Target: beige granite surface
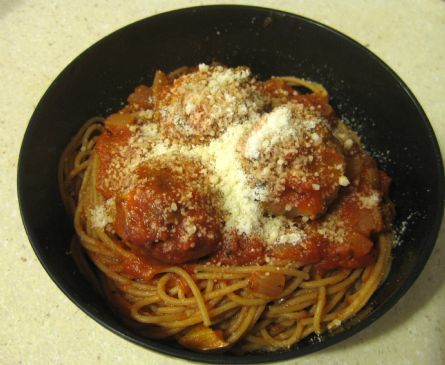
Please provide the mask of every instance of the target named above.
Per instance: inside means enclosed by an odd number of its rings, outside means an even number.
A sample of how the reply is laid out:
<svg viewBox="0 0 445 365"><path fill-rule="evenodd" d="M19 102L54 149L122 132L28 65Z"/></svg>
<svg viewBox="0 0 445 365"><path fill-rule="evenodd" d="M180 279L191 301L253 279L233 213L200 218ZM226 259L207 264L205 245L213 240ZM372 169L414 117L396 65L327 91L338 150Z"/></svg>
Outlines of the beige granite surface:
<svg viewBox="0 0 445 365"><path fill-rule="evenodd" d="M21 222L16 195L16 167L21 140L29 119L38 101L51 82L71 60L90 45L111 32L131 22L164 11L187 6L213 3L209 1L140 1L92 0L86 1L0 0L0 198L2 202L0 252L0 364L179 364L185 361L169 358L141 348L126 341L106 330L84 314L60 292L40 265L30 246ZM437 0L337 0L259 1L253 2L228 1L228 3L254 4L282 9L312 18L340 30L368 47L392 67L408 85L422 104L435 130L443 152L445 149L445 1ZM443 227L433 254L421 276L400 302L377 322L349 340L321 352L283 363L304 365L311 364L445 364L445 233Z"/></svg>

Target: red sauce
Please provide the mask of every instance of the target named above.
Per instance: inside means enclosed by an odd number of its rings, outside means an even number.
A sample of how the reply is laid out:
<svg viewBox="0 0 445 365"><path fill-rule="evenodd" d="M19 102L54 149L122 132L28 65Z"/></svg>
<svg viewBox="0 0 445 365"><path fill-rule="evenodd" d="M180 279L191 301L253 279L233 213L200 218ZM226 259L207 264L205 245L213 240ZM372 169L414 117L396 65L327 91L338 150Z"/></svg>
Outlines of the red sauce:
<svg viewBox="0 0 445 365"><path fill-rule="evenodd" d="M149 280L168 266L160 262L136 247L129 248L120 241L115 239L114 243L121 248L127 251L129 255L121 255L107 261L103 262L107 267L116 272L119 272L124 274L130 278L137 279ZM97 259L101 259L99 255Z"/></svg>
<svg viewBox="0 0 445 365"><path fill-rule="evenodd" d="M168 265L163 264L142 252L136 252L138 253L130 258L123 258L121 266L122 273L134 278L139 279L148 280L152 279L155 275L165 269Z"/></svg>
<svg viewBox="0 0 445 365"><path fill-rule="evenodd" d="M294 90L289 86L282 80L280 79L274 78L264 82L261 86L262 86L262 90L267 94L268 94L272 97L278 98L282 98L283 96L283 92L284 90L287 94L285 95L287 99L289 94L291 95L294 94Z"/></svg>
<svg viewBox="0 0 445 365"><path fill-rule="evenodd" d="M304 182L290 178L285 181L285 189L280 198L280 209L290 203L306 215L318 219L308 223L307 239L301 245L279 245L269 248L258 238L233 233L223 240L222 233L222 223L219 213L213 204L210 191L197 189L192 182L201 178L197 169L191 163L184 170L192 173L182 173L168 167L144 166L138 170L139 183L124 194L114 188L119 185L112 182L120 176L111 161L119 157L119 149L126 145L131 135L128 125L135 123L131 114L113 114L107 119L104 131L98 140L95 148L99 161L96 188L106 199L116 197L117 210L114 228L129 250L135 254L128 258L122 257L118 264L119 270L131 277L148 280L168 266L179 264L188 270L197 262L236 266L264 264L266 255L281 259L314 264L319 271L337 268L354 268L366 266L375 260L376 252L372 239L372 235L385 229L385 218L382 214L382 205L370 208L361 206L352 193L370 193L376 190L382 198L388 193L390 178L378 169L372 158L358 151L351 152L345 157L335 143L322 143L317 152L317 158L309 168L315 172ZM283 97L283 90L288 93L287 99L294 99L307 106L315 106L326 119L335 116L326 98L312 94L299 95L282 81L273 79L262 84L263 91L274 97ZM319 218L327 209L335 196L337 199L329 209L329 215L340 221L344 227L344 237L340 242L334 238L325 237L317 231L327 218ZM126 111L135 111L152 107L153 89L140 85L130 97ZM353 185L346 192L337 197L338 182L341 170L335 169L339 164L347 167L345 173ZM188 202L183 201L184 195L191 195ZM155 94L162 92L163 88L157 88ZM319 185L321 189L314 189L313 184ZM194 228L190 227L189 222L193 223ZM390 202L387 211L391 211Z"/></svg>
<svg viewBox="0 0 445 365"><path fill-rule="evenodd" d="M301 94L288 85L283 80L274 78L266 81L262 85L262 90L273 98L279 99L283 102L287 102L289 100L294 100L302 104L307 107L314 107L324 117L330 121L335 115L327 97L315 93Z"/></svg>
<svg viewBox="0 0 445 365"><path fill-rule="evenodd" d="M314 218L324 213L332 200L336 197L339 186L338 180L342 174L341 170L336 167L345 165L344 157L341 152L334 148L323 144L318 147L319 151L315 154L317 157L307 168L305 181L291 176L286 179L285 185L285 189L280 198L279 205L284 207L290 205L296 208L300 215L308 216ZM318 186L318 190L314 190L314 185Z"/></svg>
<svg viewBox="0 0 445 365"><path fill-rule="evenodd" d="M128 98L128 107L133 111L145 110L153 108L153 95L152 88L145 85L139 85L134 91Z"/></svg>
<svg viewBox="0 0 445 365"><path fill-rule="evenodd" d="M354 177L358 180L357 187L351 187L348 194L343 194L331 210L329 216L313 222L308 223L312 228L309 238L303 244L294 246L290 245L278 246L272 250L272 256L283 259L289 259L304 263L313 263L320 271L337 268L351 268L363 267L373 262L376 254L372 238L373 233L384 231L385 227L381 206L377 205L368 207L362 205L358 200L357 193L367 197L372 193L383 196L387 193L389 182L387 175L377 170L374 162L367 156L363 154L356 157L359 162L359 168ZM339 243L336 239L335 235L331 238L321 235L318 230L326 219L334 220L342 225L343 238Z"/></svg>
<svg viewBox="0 0 445 365"><path fill-rule="evenodd" d="M318 125L312 135L320 140L319 144L312 142L311 138L304 143L300 142L297 152L288 154L283 157L288 166L292 166L295 160L306 158L305 167L299 168L301 173L295 176L290 168L284 182L284 190L280 196L265 204L266 209L270 214L280 215L284 214L291 217L298 216L304 216L314 219L324 214L330 203L336 198L339 187L339 178L344 174L345 162L343 149L326 125ZM300 94L281 79L271 79L262 84L262 91L270 97L272 105L288 103L290 101L296 101L312 111L315 116L319 115L329 120L334 116L333 110L328 103L328 97L318 93Z"/></svg>
<svg viewBox="0 0 445 365"><path fill-rule="evenodd" d="M209 261L213 263L219 263L223 265L239 266L246 265L251 265L264 264L265 250L262 240L254 237L248 237L245 235L241 235L234 232L228 236L229 237L220 244L216 253L209 258Z"/></svg>
<svg viewBox="0 0 445 365"><path fill-rule="evenodd" d="M219 214L212 202L212 198L203 186L205 181L195 181L200 178L198 172L201 167L187 161L181 161L181 170L175 169L180 165L150 166L145 165L138 170L138 185L118 198L116 204L115 230L120 237L129 244L144 248L151 256L164 263L177 264L188 262L207 255L216 250L218 244L221 240L221 223L218 218Z"/></svg>
<svg viewBox="0 0 445 365"><path fill-rule="evenodd" d="M327 98L316 94L293 94L292 99L297 101L302 104L308 107L312 106L316 108L320 113L323 117L329 120L336 115L335 114L332 108L329 104Z"/></svg>
<svg viewBox="0 0 445 365"><path fill-rule="evenodd" d="M99 160L96 185L97 190L107 199L111 198L117 191L114 187L118 186L119 175L118 170L112 163L115 160L119 158L119 150L123 147L127 145L132 134L128 127L129 124L133 123L134 117L129 114L121 114L117 113L109 116L106 121L104 131L98 139L96 143L95 149Z"/></svg>
<svg viewBox="0 0 445 365"><path fill-rule="evenodd" d="M276 247L269 249L271 256L279 259L288 260L292 260L298 262L307 264L319 262L322 258L321 242L314 239L308 240L305 241L304 245L296 245L296 246L288 244L279 245Z"/></svg>
<svg viewBox="0 0 445 365"><path fill-rule="evenodd" d="M337 268L346 268L351 269L366 266L374 260L374 247L369 235L363 234L350 225L348 221L344 221L345 223L343 240L340 243L333 239L326 238L314 230L308 239L305 240L303 244L293 246L291 245L281 245L271 250L271 255L274 257L287 260L294 260L306 264L315 264L316 268L320 271Z"/></svg>

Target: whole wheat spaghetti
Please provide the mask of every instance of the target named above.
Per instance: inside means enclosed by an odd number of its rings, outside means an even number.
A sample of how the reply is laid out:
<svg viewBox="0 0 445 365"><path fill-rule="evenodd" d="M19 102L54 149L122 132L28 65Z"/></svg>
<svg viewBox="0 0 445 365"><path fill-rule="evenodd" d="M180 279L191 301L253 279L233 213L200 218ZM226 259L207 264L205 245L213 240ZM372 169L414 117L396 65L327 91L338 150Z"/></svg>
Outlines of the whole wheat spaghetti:
<svg viewBox="0 0 445 365"><path fill-rule="evenodd" d="M360 311L383 281L390 268L392 205L388 197L389 179L363 149L358 136L339 119L329 104L327 91L322 85L295 77L275 77L265 81L256 80L247 67L228 68L218 65L193 67L183 67L168 74L158 71L151 86L141 85L129 96L127 105L120 111L105 118L95 117L88 121L67 146L60 160L59 179L63 200L73 219L76 232L71 251L79 268L128 325L150 338L173 340L185 347L198 351L229 351L237 353L286 349L313 333L319 334L337 327Z"/></svg>

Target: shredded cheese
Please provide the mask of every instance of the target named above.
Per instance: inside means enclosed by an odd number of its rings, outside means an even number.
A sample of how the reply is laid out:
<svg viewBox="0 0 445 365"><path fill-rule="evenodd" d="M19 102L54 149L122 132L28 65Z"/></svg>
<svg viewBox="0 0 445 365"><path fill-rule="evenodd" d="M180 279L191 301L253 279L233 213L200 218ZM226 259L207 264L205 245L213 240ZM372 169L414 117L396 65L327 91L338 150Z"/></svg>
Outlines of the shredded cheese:
<svg viewBox="0 0 445 365"><path fill-rule="evenodd" d="M113 199L108 199L103 203L97 205L90 209L90 218L92 227L100 229L105 229L106 225L113 222L114 218L115 200Z"/></svg>
<svg viewBox="0 0 445 365"><path fill-rule="evenodd" d="M182 156L199 160L205 168L200 173L208 176L208 180L220 194L220 207L223 213L226 233L236 231L240 234L253 235L261 238L269 245L289 244L294 245L303 244L307 234L294 221L283 216L267 216L262 203L267 202L272 190L262 179L254 180L253 174L247 173L242 160L246 159L259 170L257 176L268 178L273 175L277 182L272 188L279 192L282 188L282 173L288 163L284 156L292 154L299 155L292 161L292 177L306 182L305 168L317 157L311 152L325 140L327 127L326 122L312 111L297 103L279 106L268 113L259 113L262 104L250 82L252 78L247 68L228 69L200 64L197 72L179 78L167 98L158 104L158 109L139 111L136 117L139 122L129 127L132 135L127 145L121 148L117 157L113 159L111 169L116 175L110 183L118 184L121 191L132 189L137 181L136 174L138 168L148 161L170 155ZM113 202L106 202L89 210L92 227L103 228L113 220ZM318 229L318 234L340 243L344 236L344 227L328 219ZM360 204L366 208L379 204L380 198L376 193L366 197L359 197ZM191 221L186 227L186 234L193 235L198 229ZM342 174L338 179L338 185L348 186L351 182ZM310 182L311 189L318 191L323 188L318 182ZM353 141L347 138L343 145L347 149L352 147ZM178 205L173 202L170 207L171 211L179 210ZM340 164L334 168L344 174L344 166ZM299 149L307 150L308 154L298 154ZM302 216L302 222L307 222L309 218ZM291 212L291 205L284 210Z"/></svg>
<svg viewBox="0 0 445 365"><path fill-rule="evenodd" d="M370 195L359 195L358 199L359 203L362 208L370 209L372 208L377 207L380 202L380 197L377 191L372 191Z"/></svg>
<svg viewBox="0 0 445 365"><path fill-rule="evenodd" d="M249 159L257 159L260 154L260 149L264 150L267 153L270 149L273 146L278 142L288 138L293 134L293 130L289 128L289 123L292 117L290 109L285 107L279 107L267 115L266 114L265 122L261 125L259 129L253 131L247 140L244 151L244 156Z"/></svg>
<svg viewBox="0 0 445 365"><path fill-rule="evenodd" d="M265 101L254 85L249 69L244 67L228 68L217 66L213 67L201 64L196 72L184 75L175 80L172 86L160 98L158 103L157 118L162 121L163 134L168 138L188 145L192 143L197 144L205 143L224 132L228 126L238 123L242 123L249 119L264 106Z"/></svg>

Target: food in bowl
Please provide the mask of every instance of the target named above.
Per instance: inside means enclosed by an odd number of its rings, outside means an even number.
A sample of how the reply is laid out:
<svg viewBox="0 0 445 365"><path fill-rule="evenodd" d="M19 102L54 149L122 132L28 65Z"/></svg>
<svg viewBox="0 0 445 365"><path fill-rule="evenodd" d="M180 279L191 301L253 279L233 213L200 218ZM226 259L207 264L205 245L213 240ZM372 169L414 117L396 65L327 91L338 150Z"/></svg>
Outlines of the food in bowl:
<svg viewBox="0 0 445 365"><path fill-rule="evenodd" d="M67 146L60 160L59 179L62 197L73 218L77 236L72 245L73 255L79 267L127 324L149 338L174 340L184 347L197 351L229 351L235 353L284 350L311 334L333 329L356 314L368 301L389 272L392 241L391 226L395 211L388 195L390 179L362 147L359 136L338 117L329 104L328 93L322 85L295 77L274 77L265 81L256 80L249 68L201 64L196 67L183 67L167 74L157 70L151 86L139 85L129 97L127 105L117 113L90 119Z"/></svg>

